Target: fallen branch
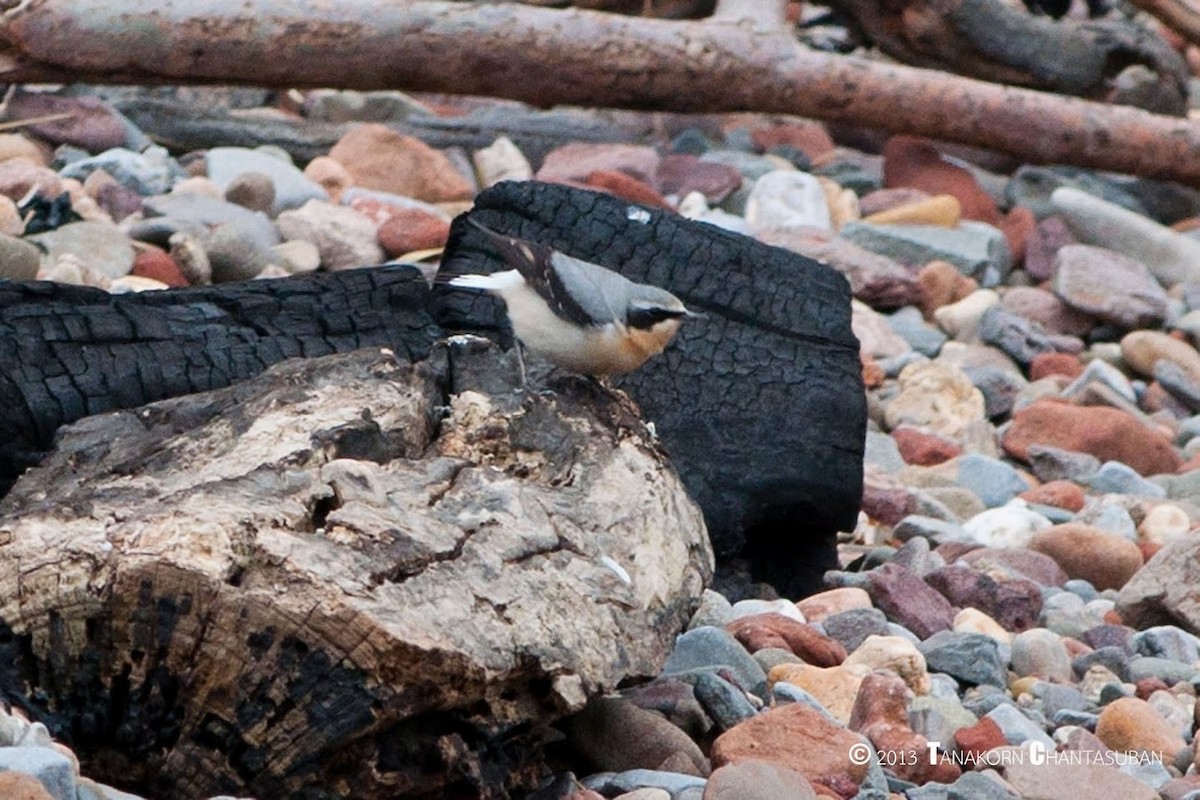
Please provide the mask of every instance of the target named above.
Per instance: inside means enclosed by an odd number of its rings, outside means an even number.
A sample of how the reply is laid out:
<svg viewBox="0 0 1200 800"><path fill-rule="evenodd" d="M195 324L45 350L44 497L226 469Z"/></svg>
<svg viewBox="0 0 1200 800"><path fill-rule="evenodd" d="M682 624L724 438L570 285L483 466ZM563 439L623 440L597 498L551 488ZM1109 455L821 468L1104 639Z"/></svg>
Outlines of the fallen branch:
<svg viewBox="0 0 1200 800"><path fill-rule="evenodd" d="M639 19L574 10L561 11L518 5L480 5L428 0L334 4L319 0L294 0L282 11L265 1L211 0L203 4L178 0L140 0L136 5L105 0L60 0L22 4L0 17L0 80L8 82L238 83L284 87L398 88L507 97L542 106L566 104L695 112L748 111L791 114L961 142L1008 153L1028 162L1057 162L1200 184L1200 126L1187 120L850 57L811 52L783 31L759 31L748 25Z"/></svg>
<svg viewBox="0 0 1200 800"><path fill-rule="evenodd" d="M1035 16L998 0L829 0L830 5L854 21L855 26L878 48L903 64L947 71L988 81L1140 107L1161 113L1181 115L1186 111L1188 71L1184 59L1158 34L1125 18L1083 21ZM1142 0L1167 3L1172 0Z"/></svg>
<svg viewBox="0 0 1200 800"><path fill-rule="evenodd" d="M1200 7L1192 0L1131 0L1132 4L1157 18L1168 27L1191 43L1200 45Z"/></svg>
<svg viewBox="0 0 1200 800"><path fill-rule="evenodd" d="M0 132L5 131L14 130L35 125L66 120L74 117L74 113L58 113L53 114L24 118L12 121L0 122Z"/></svg>

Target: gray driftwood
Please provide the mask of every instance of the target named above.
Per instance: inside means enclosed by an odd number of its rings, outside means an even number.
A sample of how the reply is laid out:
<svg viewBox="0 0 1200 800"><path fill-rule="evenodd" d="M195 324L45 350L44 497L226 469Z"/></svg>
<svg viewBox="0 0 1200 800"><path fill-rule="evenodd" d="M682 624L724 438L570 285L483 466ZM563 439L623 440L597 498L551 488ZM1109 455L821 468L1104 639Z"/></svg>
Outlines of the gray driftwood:
<svg viewBox="0 0 1200 800"><path fill-rule="evenodd" d="M551 383L554 397L514 395L511 366L478 339L436 346L427 360L412 365L380 349L283 363L233 387L92 417L64 429L58 448L42 466L26 474L0 506L0 691L72 745L96 777L168 799L227 793L261 797L506 798L538 778L538 739L544 725L629 677L656 673L710 574L712 557L701 516L634 410L620 397L571 376Z"/></svg>

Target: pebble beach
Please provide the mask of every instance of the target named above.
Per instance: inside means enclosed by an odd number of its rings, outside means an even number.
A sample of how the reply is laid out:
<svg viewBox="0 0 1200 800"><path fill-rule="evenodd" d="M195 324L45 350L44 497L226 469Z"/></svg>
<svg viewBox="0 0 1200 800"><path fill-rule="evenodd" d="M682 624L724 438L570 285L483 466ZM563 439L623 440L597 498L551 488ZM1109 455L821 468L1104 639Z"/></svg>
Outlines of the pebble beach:
<svg viewBox="0 0 1200 800"><path fill-rule="evenodd" d="M53 110L77 108L76 119L0 135L0 278L52 280L119 292L263 279L407 260L432 276L452 218L470 208L473 194L501 180L540 180L577 185L731 230L827 263L850 281L869 411L860 524L839 536L840 569L826 574L827 591L805 598L780 598L764 585L750 598L707 590L658 677L602 699L563 726L570 757L536 800L805 800L811 797L931 800L955 798L1200 798L1200 760L1194 744L1200 676L1200 350L1200 191L1176 185L1071 168L1023 165L989 154L902 136L878 139L874 149L808 120L750 115L670 119L661 136L636 143L567 142L534 159L501 134L487 147L437 149L375 121L354 126L326 153L303 163L275 145L171 152L100 99L62 97ZM136 796L89 780L71 751L16 711L0 717L0 796L38 800L136 800ZM312 93L306 113L328 115L363 103L354 93ZM446 98L402 98L407 107L433 116L469 113Z"/></svg>

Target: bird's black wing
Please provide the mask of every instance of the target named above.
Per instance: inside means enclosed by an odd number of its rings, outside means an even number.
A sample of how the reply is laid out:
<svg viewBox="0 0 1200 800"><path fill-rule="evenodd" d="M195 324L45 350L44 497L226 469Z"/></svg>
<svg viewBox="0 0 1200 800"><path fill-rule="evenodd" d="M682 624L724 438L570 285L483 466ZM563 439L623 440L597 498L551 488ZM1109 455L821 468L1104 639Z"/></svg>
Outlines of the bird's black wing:
<svg viewBox="0 0 1200 800"><path fill-rule="evenodd" d="M468 216L468 221L487 236L490 243L508 266L518 271L528 284L550 307L555 314L571 322L586 326L598 326L613 321L610 319L598 319L587 311L567 290L553 263L553 249L542 243L508 237L491 230Z"/></svg>

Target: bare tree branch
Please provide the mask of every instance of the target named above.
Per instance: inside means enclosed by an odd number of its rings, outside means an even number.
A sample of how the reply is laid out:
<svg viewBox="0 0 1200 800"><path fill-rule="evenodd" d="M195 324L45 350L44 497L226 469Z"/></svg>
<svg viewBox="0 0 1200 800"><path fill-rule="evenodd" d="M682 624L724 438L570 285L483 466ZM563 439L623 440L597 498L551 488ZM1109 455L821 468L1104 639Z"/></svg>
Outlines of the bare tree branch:
<svg viewBox="0 0 1200 800"><path fill-rule="evenodd" d="M1193 0L1131 0L1132 4L1156 17L1168 27L1193 44L1200 44L1200 6Z"/></svg>
<svg viewBox="0 0 1200 800"><path fill-rule="evenodd" d="M1200 124L1140 111L806 49L787 33L719 22L677 22L515 5L481 5L436 1L331 3L315 0L137 0L71 0L31 1L0 15L0 80L13 82L238 83L284 87L329 86L363 89L388 88L501 96L545 107L564 104L689 112L753 111L791 114L961 142L1008 153L1030 162L1059 162L1200 184Z"/></svg>
<svg viewBox="0 0 1200 800"><path fill-rule="evenodd" d="M1124 18L1081 21L1035 16L998 0L829 0L830 5L852 18L859 29L879 49L904 64L952 72L989 81L1131 105L1181 116L1186 108L1188 71L1185 61L1160 35ZM1125 88L1136 76L1137 94ZM1148 0L1165 3L1176 0Z"/></svg>

